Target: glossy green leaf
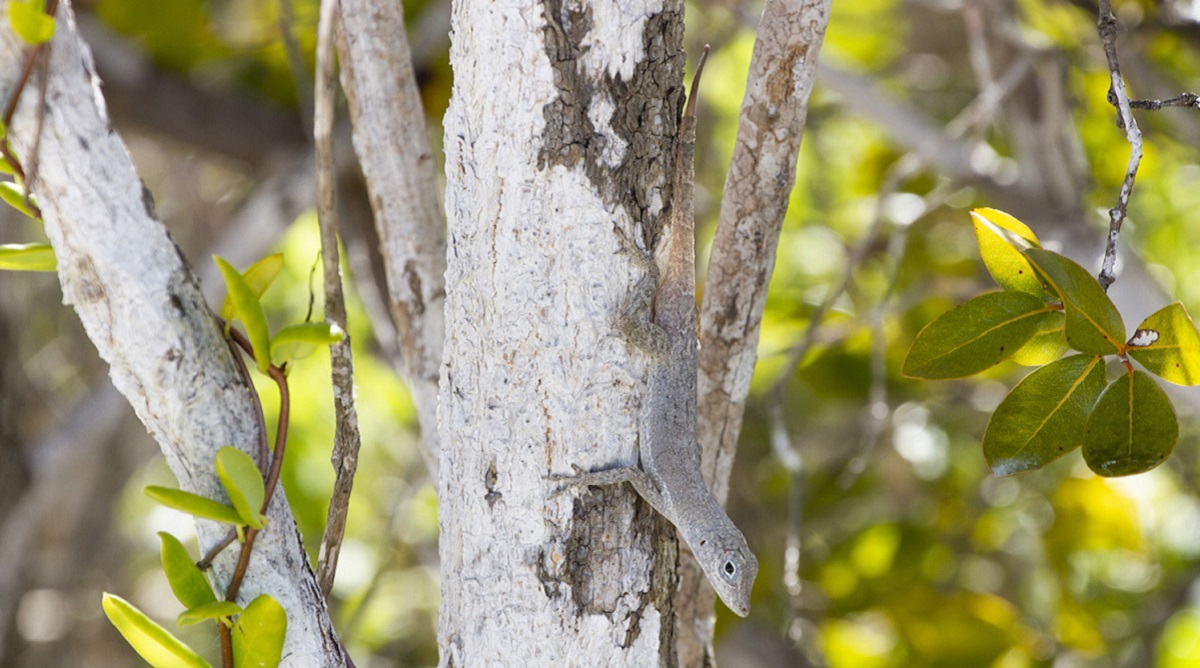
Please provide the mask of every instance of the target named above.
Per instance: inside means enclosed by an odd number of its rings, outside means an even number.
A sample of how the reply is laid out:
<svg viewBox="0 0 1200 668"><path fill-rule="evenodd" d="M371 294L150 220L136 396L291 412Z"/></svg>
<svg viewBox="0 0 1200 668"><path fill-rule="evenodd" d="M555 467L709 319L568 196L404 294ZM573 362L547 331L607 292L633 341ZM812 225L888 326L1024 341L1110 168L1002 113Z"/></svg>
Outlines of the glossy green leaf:
<svg viewBox="0 0 1200 668"><path fill-rule="evenodd" d="M13 30L22 40L31 45L41 44L52 38L55 27L54 18L44 13L44 0L10 0L7 7L9 22Z"/></svg>
<svg viewBox="0 0 1200 668"><path fill-rule="evenodd" d="M230 618L242 612L242 607L233 602L221 600L194 607L184 611L177 618L177 625L181 628L208 620L215 620L223 618Z"/></svg>
<svg viewBox="0 0 1200 668"><path fill-rule="evenodd" d="M232 630L232 639L235 668L273 668L280 663L287 626L286 610L273 598L264 594L255 598L238 618Z"/></svg>
<svg viewBox="0 0 1200 668"><path fill-rule="evenodd" d="M1027 249L1025 253L1051 290L1061 299L1065 312L1065 334L1069 346L1081 352L1099 355L1115 354L1121 350L1125 337L1124 323L1119 312L1094 277L1085 269L1073 261L1056 253L1039 249Z"/></svg>
<svg viewBox="0 0 1200 668"><path fill-rule="evenodd" d="M1069 349L1065 337L1065 315L1060 311L1055 311L1042 321L1034 335L1011 357L1013 361L1024 366L1042 366L1060 358Z"/></svg>
<svg viewBox="0 0 1200 668"><path fill-rule="evenodd" d="M247 268L244 272L240 272L244 281L256 297L260 299L278 275L283 265L283 256L280 252L265 257ZM228 294L222 304L220 316L227 321L235 317L235 309L231 298Z"/></svg>
<svg viewBox="0 0 1200 668"><path fill-rule="evenodd" d="M25 202L25 190L19 185L13 182L5 181L0 181L0 198L12 207L26 216L31 218L38 219L28 207ZM36 199L30 195L30 202L36 205Z"/></svg>
<svg viewBox="0 0 1200 668"><path fill-rule="evenodd" d="M216 470L220 480L243 523L255 529L262 529L264 525L261 514L265 491L263 476L253 459L247 454L232 446L224 446L218 452L216 458Z"/></svg>
<svg viewBox="0 0 1200 668"><path fill-rule="evenodd" d="M221 257L214 255L214 260L219 268L226 283L228 294L234 308L234 317L242 321L256 358L257 368L265 374L270 366L270 334L265 315L258 297L240 273Z"/></svg>
<svg viewBox="0 0 1200 668"><path fill-rule="evenodd" d="M339 342L344 336L343 331L335 324L323 322L313 322L290 325L284 328L276 334L271 343L271 359L274 364L280 365L291 360L298 360L309 356L320 347Z"/></svg>
<svg viewBox="0 0 1200 668"><path fill-rule="evenodd" d="M232 507L198 495L178 489L156 486L147 486L144 491L147 496L162 505L202 518L238 525L242 524L243 520L236 510Z"/></svg>
<svg viewBox="0 0 1200 668"><path fill-rule="evenodd" d="M1003 291L979 295L937 318L923 329L914 340L904 364L903 373L908 377L928 379L943 379L965 377L984 370L1009 357L1034 335L1041 324L1052 313L1041 299L1022 292Z"/></svg>
<svg viewBox="0 0 1200 668"><path fill-rule="evenodd" d="M146 661L156 668L211 668L210 664L165 629L150 619L132 604L117 596L105 593L102 603L106 616L138 654Z"/></svg>
<svg viewBox="0 0 1200 668"><path fill-rule="evenodd" d="M1085 461L1090 469L1099 475L1109 477L1137 474L1153 469L1163 462L1172 451L1178 438L1178 423L1172 403L1165 392L1151 376L1138 369L1113 381L1099 398L1086 425L1082 451Z"/></svg>
<svg viewBox="0 0 1200 668"><path fill-rule="evenodd" d="M1006 290L1022 292L1041 297L1045 292L1041 281L1020 249L1007 238L1005 233L1025 242L1028 246L1040 247L1039 241L1028 226L1004 212L988 208L979 208L971 211L973 225L981 256L985 265L995 281Z"/></svg>
<svg viewBox="0 0 1200 668"><path fill-rule="evenodd" d="M217 599L211 587L180 541L168 532L158 532L161 542L161 559L163 568L171 588L177 599L188 609L216 602Z"/></svg>
<svg viewBox="0 0 1200 668"><path fill-rule="evenodd" d="M1096 399L1103 390L1105 379L1103 357L1075 355L1054 362L1030 374L1014 387L997 408L990 420L983 441L983 449L986 460L995 475L1004 476L1042 467L1080 445L1088 416Z"/></svg>
<svg viewBox="0 0 1200 668"><path fill-rule="evenodd" d="M1143 321L1126 344L1128 355L1143 365L1149 371L1170 382L1182 385L1200 385L1200 334L1182 303L1176 302L1152 314Z"/></svg>
<svg viewBox="0 0 1200 668"><path fill-rule="evenodd" d="M28 244L12 244L0 245L0 270L33 271L57 271L57 262L55 252L49 244L41 243L32 243Z"/></svg>

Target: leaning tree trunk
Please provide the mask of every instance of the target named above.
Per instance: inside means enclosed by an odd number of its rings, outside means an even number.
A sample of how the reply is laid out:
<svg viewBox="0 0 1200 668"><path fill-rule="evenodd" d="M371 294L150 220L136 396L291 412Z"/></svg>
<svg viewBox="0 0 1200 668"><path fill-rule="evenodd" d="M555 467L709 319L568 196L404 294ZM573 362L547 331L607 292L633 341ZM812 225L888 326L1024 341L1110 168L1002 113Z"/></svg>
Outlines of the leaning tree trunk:
<svg viewBox="0 0 1200 668"><path fill-rule="evenodd" d="M442 665L554 666L565 658L573 665L673 665L676 552L673 531L625 486L583 493L548 482L546 475L634 462L647 361L617 333L617 313L639 276L622 244L644 248L670 212L669 161L683 92L682 1L564 2L557 0L462 0L454 4L451 60L455 73L454 94L445 120L448 232L446 351L441 383L439 496L443 598L439 626Z"/></svg>

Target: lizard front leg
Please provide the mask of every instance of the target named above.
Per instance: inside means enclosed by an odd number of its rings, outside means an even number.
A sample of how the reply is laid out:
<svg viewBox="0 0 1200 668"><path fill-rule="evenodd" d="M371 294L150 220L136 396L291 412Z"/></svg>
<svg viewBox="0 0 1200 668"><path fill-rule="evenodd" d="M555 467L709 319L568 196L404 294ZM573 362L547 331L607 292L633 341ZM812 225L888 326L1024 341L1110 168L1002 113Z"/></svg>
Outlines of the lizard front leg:
<svg viewBox="0 0 1200 668"><path fill-rule="evenodd" d="M606 486L629 482L641 497L647 501L656 511L669 519L673 517L667 510L667 504L654 480L643 470L635 466L620 466L594 471L586 471L573 464L574 474L551 474L548 479L562 482L574 486Z"/></svg>

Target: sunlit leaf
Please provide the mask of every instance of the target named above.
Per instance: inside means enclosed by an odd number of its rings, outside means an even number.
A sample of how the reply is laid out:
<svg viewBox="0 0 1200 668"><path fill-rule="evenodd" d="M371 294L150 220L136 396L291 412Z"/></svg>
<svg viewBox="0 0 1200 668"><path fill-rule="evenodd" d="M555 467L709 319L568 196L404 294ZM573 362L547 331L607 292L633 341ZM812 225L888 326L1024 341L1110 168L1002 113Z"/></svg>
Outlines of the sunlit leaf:
<svg viewBox="0 0 1200 668"><path fill-rule="evenodd" d="M28 244L12 244L0 245L0 270L33 271L57 271L57 261L54 249L47 243L30 243Z"/></svg>
<svg viewBox="0 0 1200 668"><path fill-rule="evenodd" d="M28 207L25 201L25 189L15 183L6 181L0 181L0 198L12 207L26 216L31 218L38 219ZM29 201L36 206L36 200L31 194Z"/></svg>
<svg viewBox="0 0 1200 668"><path fill-rule="evenodd" d="M242 612L242 607L233 602L221 600L197 606L180 613L177 618L177 625L181 628L212 619L230 618Z"/></svg>
<svg viewBox="0 0 1200 668"><path fill-rule="evenodd" d="M278 275L283 265L283 253L276 253L263 258L246 269L242 274L243 279L254 295L260 299ZM227 295L223 302L220 313L221 317L227 321L236 316L231 296Z"/></svg>
<svg viewBox="0 0 1200 668"><path fill-rule="evenodd" d="M1065 337L1065 315L1060 311L1055 311L1043 320L1035 333L1011 358L1015 362L1024 366L1042 366L1060 358L1069 349Z"/></svg>
<svg viewBox="0 0 1200 668"><path fill-rule="evenodd" d="M1127 343L1127 354L1151 372L1170 382L1182 385L1200 385L1200 334L1182 303L1176 302L1152 314L1143 321Z"/></svg>
<svg viewBox="0 0 1200 668"><path fill-rule="evenodd" d="M966 302L937 318L922 330L914 340L904 364L903 373L912 378L935 379L959 378L983 371L1012 355L1035 333L1043 321L1052 313L1041 299L1022 292L1003 291L981 295Z"/></svg>
<svg viewBox="0 0 1200 668"><path fill-rule="evenodd" d="M335 324L323 322L312 322L290 325L284 328L276 334L271 343L271 359L274 364L281 365L286 362L307 357L320 347L336 343L344 337L343 331Z"/></svg>
<svg viewBox="0 0 1200 668"><path fill-rule="evenodd" d="M990 419L983 441L983 449L986 460L995 475L1004 476L1042 467L1080 445L1088 415L1104 387L1105 376L1103 358L1086 355L1075 355L1057 361L1033 372L1016 385L1000 404Z"/></svg>
<svg viewBox="0 0 1200 668"><path fill-rule="evenodd" d="M1030 263L1018 248L993 227L998 228L1034 247L1040 247L1038 240L1030 228L1008 214L995 209L979 208L971 212L974 229L981 256L989 272L997 283L1007 290L1023 292L1040 297L1046 292Z"/></svg>
<svg viewBox="0 0 1200 668"><path fill-rule="evenodd" d="M7 7L10 26L13 30L22 40L31 45L41 44L49 40L53 36L55 27L54 19L44 12L44 0L10 0Z"/></svg>
<svg viewBox="0 0 1200 668"><path fill-rule="evenodd" d="M147 486L144 491L147 496L162 505L202 518L238 525L244 522L236 510L232 507L192 493L177 489L158 486Z"/></svg>
<svg viewBox="0 0 1200 668"><path fill-rule="evenodd" d="M266 373L270 365L270 334L265 315L258 297L239 272L220 256L214 256L214 260L219 268L225 281L229 297L233 304L235 317L241 320L243 324L255 355L257 367L261 372Z"/></svg>
<svg viewBox="0 0 1200 668"><path fill-rule="evenodd" d="M138 654L146 661L156 668L211 668L210 664L176 638L172 634L149 618L132 604L117 596L105 592L102 603L106 616Z"/></svg>
<svg viewBox="0 0 1200 668"><path fill-rule="evenodd" d="M264 594L255 598L238 618L232 630L232 639L235 661L235 668L273 668L280 663L287 626L286 610L273 598Z"/></svg>
<svg viewBox="0 0 1200 668"><path fill-rule="evenodd" d="M1150 375L1138 369L1113 381L1100 397L1086 425L1082 451L1085 461L1091 470L1102 476L1111 477L1141 473L1155 468L1169 456L1178 438L1178 425L1173 405L1164 391Z"/></svg>
<svg viewBox="0 0 1200 668"><path fill-rule="evenodd" d="M217 599L211 587L180 541L168 532L158 532L161 542L161 559L163 568L171 588L177 599L187 608L193 608L215 602Z"/></svg>
<svg viewBox="0 0 1200 668"><path fill-rule="evenodd" d="M265 492L264 480L258 467L251 457L237 448L230 446L225 446L219 449L216 458L216 469L219 478L243 523L255 529L262 529L264 525L260 514Z"/></svg>
<svg viewBox="0 0 1200 668"><path fill-rule="evenodd" d="M1085 269L1073 261L1053 252L1031 248L1024 252L1053 292L1062 300L1065 312L1065 336L1070 347L1081 352L1099 355L1115 354L1121 350L1125 337L1124 323L1119 312L1094 277Z"/></svg>

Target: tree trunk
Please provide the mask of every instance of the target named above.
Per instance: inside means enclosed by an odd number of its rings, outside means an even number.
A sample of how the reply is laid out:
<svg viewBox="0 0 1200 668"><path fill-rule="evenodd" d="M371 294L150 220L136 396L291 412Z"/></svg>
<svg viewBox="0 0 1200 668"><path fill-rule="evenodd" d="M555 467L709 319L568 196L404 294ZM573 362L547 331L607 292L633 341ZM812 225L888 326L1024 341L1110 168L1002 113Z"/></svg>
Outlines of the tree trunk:
<svg viewBox="0 0 1200 668"><path fill-rule="evenodd" d="M637 462L637 431L647 361L624 341L616 326L619 309L639 277L628 252L645 252L668 214L670 162L682 96L682 2L462 1L454 3L451 60L455 73L453 98L445 120L448 232L446 353L441 382L439 499L443 596L439 626L442 665L554 665L566 658L574 665L674 665L674 601L677 554L673 530L627 488L576 490L546 481L549 473L570 473L573 465L592 470Z"/></svg>

